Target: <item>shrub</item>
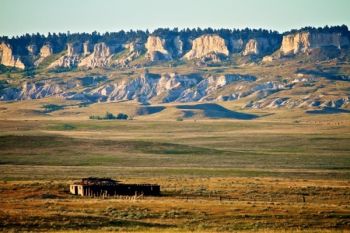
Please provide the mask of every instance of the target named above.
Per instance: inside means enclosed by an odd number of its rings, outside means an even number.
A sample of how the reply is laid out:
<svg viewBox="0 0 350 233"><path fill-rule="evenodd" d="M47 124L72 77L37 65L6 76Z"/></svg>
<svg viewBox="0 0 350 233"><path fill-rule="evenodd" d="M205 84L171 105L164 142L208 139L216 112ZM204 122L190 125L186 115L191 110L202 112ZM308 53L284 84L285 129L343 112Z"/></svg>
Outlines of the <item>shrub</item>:
<svg viewBox="0 0 350 233"><path fill-rule="evenodd" d="M104 116L92 115L88 118L90 119L101 120L127 120L129 118L127 114L121 113L117 114L116 116L109 112L106 112L106 114Z"/></svg>
<svg viewBox="0 0 350 233"><path fill-rule="evenodd" d="M119 113L116 118L116 119L123 120L127 120L128 119L128 115L123 113Z"/></svg>

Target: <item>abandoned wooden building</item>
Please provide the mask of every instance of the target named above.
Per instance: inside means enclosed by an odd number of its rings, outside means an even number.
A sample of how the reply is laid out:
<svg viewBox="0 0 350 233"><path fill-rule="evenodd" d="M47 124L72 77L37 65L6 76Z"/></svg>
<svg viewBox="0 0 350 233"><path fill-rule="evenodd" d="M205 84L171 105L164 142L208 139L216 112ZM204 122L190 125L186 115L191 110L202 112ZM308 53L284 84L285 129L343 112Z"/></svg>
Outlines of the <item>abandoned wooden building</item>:
<svg viewBox="0 0 350 233"><path fill-rule="evenodd" d="M118 181L108 178L104 178L90 177L88 178L84 178L79 182L70 185L70 193L75 195L88 196L95 197L102 196L109 197L107 196L129 195L129 196L136 195L151 195L156 196L160 195L160 186L153 184L123 184Z"/></svg>

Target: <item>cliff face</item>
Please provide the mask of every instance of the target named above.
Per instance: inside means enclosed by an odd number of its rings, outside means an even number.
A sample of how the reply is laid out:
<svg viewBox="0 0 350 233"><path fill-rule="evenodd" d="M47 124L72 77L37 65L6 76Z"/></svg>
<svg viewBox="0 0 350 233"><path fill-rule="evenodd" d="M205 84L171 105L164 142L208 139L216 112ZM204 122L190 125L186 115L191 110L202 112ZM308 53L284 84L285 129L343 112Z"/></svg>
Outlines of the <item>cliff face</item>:
<svg viewBox="0 0 350 233"><path fill-rule="evenodd" d="M53 50L51 45L50 44L46 44L45 46L44 44L40 50L40 57L45 58L52 55L53 54Z"/></svg>
<svg viewBox="0 0 350 233"><path fill-rule="evenodd" d="M228 30L188 30L180 31L158 30L151 35L147 32L124 32L102 36L97 34L77 34L72 37L64 36L54 39L45 36L29 39L25 37L11 39L3 37L0 43L0 63L5 66L26 69L25 72L17 72L1 66L0 101L12 101L45 98L51 96L88 103L129 100L150 103L217 101L234 101L240 99L237 104L250 108L341 108L350 109L350 99L349 94L350 76L346 65L350 58L350 33L346 27L329 29L303 29L298 32L294 31L283 36L275 32L253 30L236 31ZM72 67L95 68L109 68L90 71L67 69ZM282 56L299 52L301 56ZM40 69L35 70L33 66L40 64ZM283 69L284 64L288 64L291 68ZM145 68L150 71L142 73Z"/></svg>
<svg viewBox="0 0 350 233"><path fill-rule="evenodd" d="M83 49L83 45L80 43L68 43L67 46L67 56L81 55L80 54L82 53Z"/></svg>
<svg viewBox="0 0 350 233"><path fill-rule="evenodd" d="M186 59L201 58L211 53L217 53L222 54L228 56L229 52L228 48L224 39L217 35L204 35L194 40L192 44L192 49L183 57Z"/></svg>
<svg viewBox="0 0 350 233"><path fill-rule="evenodd" d="M259 38L257 39L250 39L247 43L243 52L244 57L245 56L250 55L259 55L269 48L269 41L265 38Z"/></svg>
<svg viewBox="0 0 350 233"><path fill-rule="evenodd" d="M10 46L10 45L3 43L1 43L0 48L0 60L2 65L11 67L15 67L20 69L24 69L25 67L25 66L18 56L15 56L11 47Z"/></svg>
<svg viewBox="0 0 350 233"><path fill-rule="evenodd" d="M167 60L171 60L172 58L171 54L170 53L165 47L165 40L160 38L161 37L153 36L149 36L145 45L146 50L147 48L146 56L150 61Z"/></svg>
<svg viewBox="0 0 350 233"><path fill-rule="evenodd" d="M80 67L94 68L97 67L107 67L111 59L112 53L113 53L115 48L110 46L108 46L104 43L98 43L94 45L94 49L92 54L81 60L81 62L77 65Z"/></svg>
<svg viewBox="0 0 350 233"><path fill-rule="evenodd" d="M291 54L304 53L315 48L320 48L328 46L333 46L339 49L344 47L349 46L349 39L339 33L321 33L299 32L301 33L291 34L283 36L282 44L280 50L282 54L286 55Z"/></svg>
<svg viewBox="0 0 350 233"><path fill-rule="evenodd" d="M350 46L349 37L350 33L346 26L341 27L318 29L303 29L299 32L292 32L283 36L275 32L246 30L242 31L236 30L192 30L176 31L164 30L155 31L153 35L148 32L117 33L114 37L110 34L104 35L75 35L71 38L60 35L55 39L43 36L33 36L32 40L25 38L1 38L2 44L0 49L1 55L1 65L20 68L39 66L44 60L49 61L59 53L64 54L51 64L47 68L64 67L68 68L77 66L90 68L99 67L128 67L133 66L137 67L144 66L147 62L159 61L159 62L172 60L176 61L196 59L196 65L203 66L210 65L224 61L238 62L244 64L253 60L267 62L280 59L282 55L305 53L320 60L334 58L341 55L340 50ZM145 58L132 62L145 53ZM235 59L240 56L248 56L241 59ZM324 47L328 49L318 49Z"/></svg>
<svg viewBox="0 0 350 233"><path fill-rule="evenodd" d="M139 57L144 49L144 45L138 42L131 42L124 45L124 54L116 59L115 62L116 64L121 66L124 67L128 66L129 63Z"/></svg>
<svg viewBox="0 0 350 233"><path fill-rule="evenodd" d="M68 43L67 46L67 50L66 55L63 56L49 65L49 68L56 68L60 67L69 68L77 66L79 62L81 54L82 54L83 50L83 45L80 43Z"/></svg>
<svg viewBox="0 0 350 233"><path fill-rule="evenodd" d="M86 56L90 54L92 49L91 48L91 43L88 41L87 41L83 43L83 55Z"/></svg>
<svg viewBox="0 0 350 233"><path fill-rule="evenodd" d="M177 56L181 56L182 55L184 51L183 50L184 43L183 42L178 35L176 38L175 36L174 42L174 46L176 50L176 54Z"/></svg>
<svg viewBox="0 0 350 233"><path fill-rule="evenodd" d="M39 58L34 62L34 66L37 66L41 64L45 59L46 58L52 55L53 55L53 49L51 44L46 44L42 46L40 50Z"/></svg>

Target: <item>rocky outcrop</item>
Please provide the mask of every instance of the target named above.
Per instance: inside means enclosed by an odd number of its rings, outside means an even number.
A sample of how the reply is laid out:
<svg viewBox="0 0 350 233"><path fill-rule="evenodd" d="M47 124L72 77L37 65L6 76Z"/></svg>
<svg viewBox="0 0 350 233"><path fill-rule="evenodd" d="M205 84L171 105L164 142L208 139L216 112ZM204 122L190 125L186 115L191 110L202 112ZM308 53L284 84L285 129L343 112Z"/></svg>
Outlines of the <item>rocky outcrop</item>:
<svg viewBox="0 0 350 233"><path fill-rule="evenodd" d="M170 53L165 47L165 40L160 38L161 37L153 36L149 36L145 45L146 50L147 48L146 56L150 61L169 60L173 59Z"/></svg>
<svg viewBox="0 0 350 233"><path fill-rule="evenodd" d="M18 88L11 87L3 90L1 95L0 96L0 100L6 100L4 101L13 100L22 100L37 99L44 98L49 96L62 94L66 87L64 87L54 82L49 81L46 81L42 82L25 82Z"/></svg>
<svg viewBox="0 0 350 233"><path fill-rule="evenodd" d="M76 67L78 64L80 60L80 56L82 52L83 48L82 44L78 43L68 43L67 46L67 54L61 57L57 60L50 64L48 68L59 68L57 67L64 68L69 68Z"/></svg>
<svg viewBox="0 0 350 233"><path fill-rule="evenodd" d="M40 56L41 58L45 58L52 55L53 54L53 50L51 44L46 44L42 46L40 50Z"/></svg>
<svg viewBox="0 0 350 233"><path fill-rule="evenodd" d="M53 53L53 49L51 44L45 44L41 47L39 57L34 63L34 66L39 66L45 59L46 58L52 55Z"/></svg>
<svg viewBox="0 0 350 233"><path fill-rule="evenodd" d="M83 55L86 56L90 54L92 49L91 48L91 43L89 41L85 41L83 44Z"/></svg>
<svg viewBox="0 0 350 233"><path fill-rule="evenodd" d="M269 47L269 43L267 39L265 38L259 38L255 39L250 39L247 43L243 52L244 57L245 56L250 55L259 55Z"/></svg>
<svg viewBox="0 0 350 233"><path fill-rule="evenodd" d="M302 98L279 97L270 97L257 101L252 101L246 104L246 108L264 109L287 108L293 108L320 109L324 109L326 110L307 111L310 113L335 113L348 112L347 110L343 110L340 108L348 108L350 101L349 97L342 97L336 98L332 100L327 100L318 98L300 99ZM327 108L331 108L328 111Z"/></svg>
<svg viewBox="0 0 350 233"><path fill-rule="evenodd" d="M116 64L121 66L124 67L128 66L129 63L134 60L141 55L144 49L144 48L143 44L136 42L131 42L124 45L124 51L123 51L121 56L118 56L118 57L115 62Z"/></svg>
<svg viewBox="0 0 350 233"><path fill-rule="evenodd" d="M136 100L144 103L153 102L157 103L178 102L206 101L211 98L208 96L213 94L217 91L231 84L240 82L252 82L256 80L255 77L247 75L228 75L204 77L196 75L181 75L173 73L167 73L160 75L146 73L134 79L125 79L118 82L110 82L95 89L91 90L87 93L78 93L67 96L67 98L77 100L109 101Z"/></svg>
<svg viewBox="0 0 350 233"><path fill-rule="evenodd" d="M44 98L51 96L59 96L71 100L94 102L134 100L143 103L193 102L224 101L229 101L247 98L246 108L278 108L282 107L291 108L350 108L349 97L346 92L328 95L320 94L320 92L309 93L307 96L293 95L293 91L299 92L297 88L314 85L320 79L312 77L298 77L294 79L284 80L262 80L250 75L229 74L221 75L204 75L192 74L182 75L174 73L165 73L160 75L148 73L145 73L134 78L128 78L113 80L113 81L104 76L69 78L67 81L62 78L54 78L37 81L26 81L16 87L9 83L11 82L3 83L0 87L0 100L7 101Z"/></svg>
<svg viewBox="0 0 350 233"><path fill-rule="evenodd" d="M82 52L83 51L83 47L81 43L67 43L67 56L71 56L80 55Z"/></svg>
<svg viewBox="0 0 350 233"><path fill-rule="evenodd" d="M181 56L182 55L184 51L183 50L184 43L183 42L180 38L179 36L176 36L174 40L174 45L176 52L175 52L177 56Z"/></svg>
<svg viewBox="0 0 350 233"><path fill-rule="evenodd" d="M282 43L280 48L280 52L284 55L302 53L304 53L316 48L320 48L329 46L333 46L339 49L344 47L348 47L350 43L348 38L340 33L327 33L305 32L299 32L301 33L290 34L283 36Z"/></svg>
<svg viewBox="0 0 350 233"><path fill-rule="evenodd" d="M92 68L99 67L107 67L109 64L113 53L115 49L115 47L113 46L109 46L104 43L98 43L94 45L94 48L93 53L88 56L82 60L81 61L78 65L80 67Z"/></svg>
<svg viewBox="0 0 350 233"><path fill-rule="evenodd" d="M211 53L215 53L222 54L228 57L229 53L229 52L228 48L224 39L217 35L204 35L197 38L195 39L192 44L192 49L186 54L184 56L185 59L201 58Z"/></svg>
<svg viewBox="0 0 350 233"><path fill-rule="evenodd" d="M78 64L80 60L80 56L76 55L70 56L64 55L57 60L50 64L48 68L69 68L76 67Z"/></svg>
<svg viewBox="0 0 350 233"><path fill-rule="evenodd" d="M204 79L200 82L194 87L186 90L181 94L177 101L180 102L205 101L209 101L213 100L212 95L224 87L231 84L239 82L252 82L257 79L253 76L248 75L226 74L228 75L214 76L210 76Z"/></svg>
<svg viewBox="0 0 350 233"><path fill-rule="evenodd" d="M24 69L25 67L24 63L21 60L19 56L14 55L11 46L5 43L1 43L0 46L0 61L2 65L11 67L15 67L20 69Z"/></svg>
<svg viewBox="0 0 350 233"><path fill-rule="evenodd" d="M279 44L279 42L278 41L274 39L264 38L257 38L253 39L250 39L246 44L243 52L242 53L244 56L253 55L261 56L274 52L274 49L278 48Z"/></svg>
<svg viewBox="0 0 350 233"><path fill-rule="evenodd" d="M33 44L32 44L28 46L27 45L27 49L29 53L29 55L34 56L36 56L38 53L38 49L37 45Z"/></svg>

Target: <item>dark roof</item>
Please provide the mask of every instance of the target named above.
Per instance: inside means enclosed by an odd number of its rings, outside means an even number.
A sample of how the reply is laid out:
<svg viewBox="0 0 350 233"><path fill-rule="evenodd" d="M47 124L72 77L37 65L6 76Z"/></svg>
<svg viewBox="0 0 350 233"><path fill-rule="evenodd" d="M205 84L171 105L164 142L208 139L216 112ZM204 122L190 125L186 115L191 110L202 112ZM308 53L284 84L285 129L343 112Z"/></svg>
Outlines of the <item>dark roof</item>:
<svg viewBox="0 0 350 233"><path fill-rule="evenodd" d="M115 180L114 180L110 178L103 178L91 177L87 177L89 178L84 178L79 182L78 182L74 184L86 185L93 186L91 185L106 186L114 186L118 184L120 182Z"/></svg>

